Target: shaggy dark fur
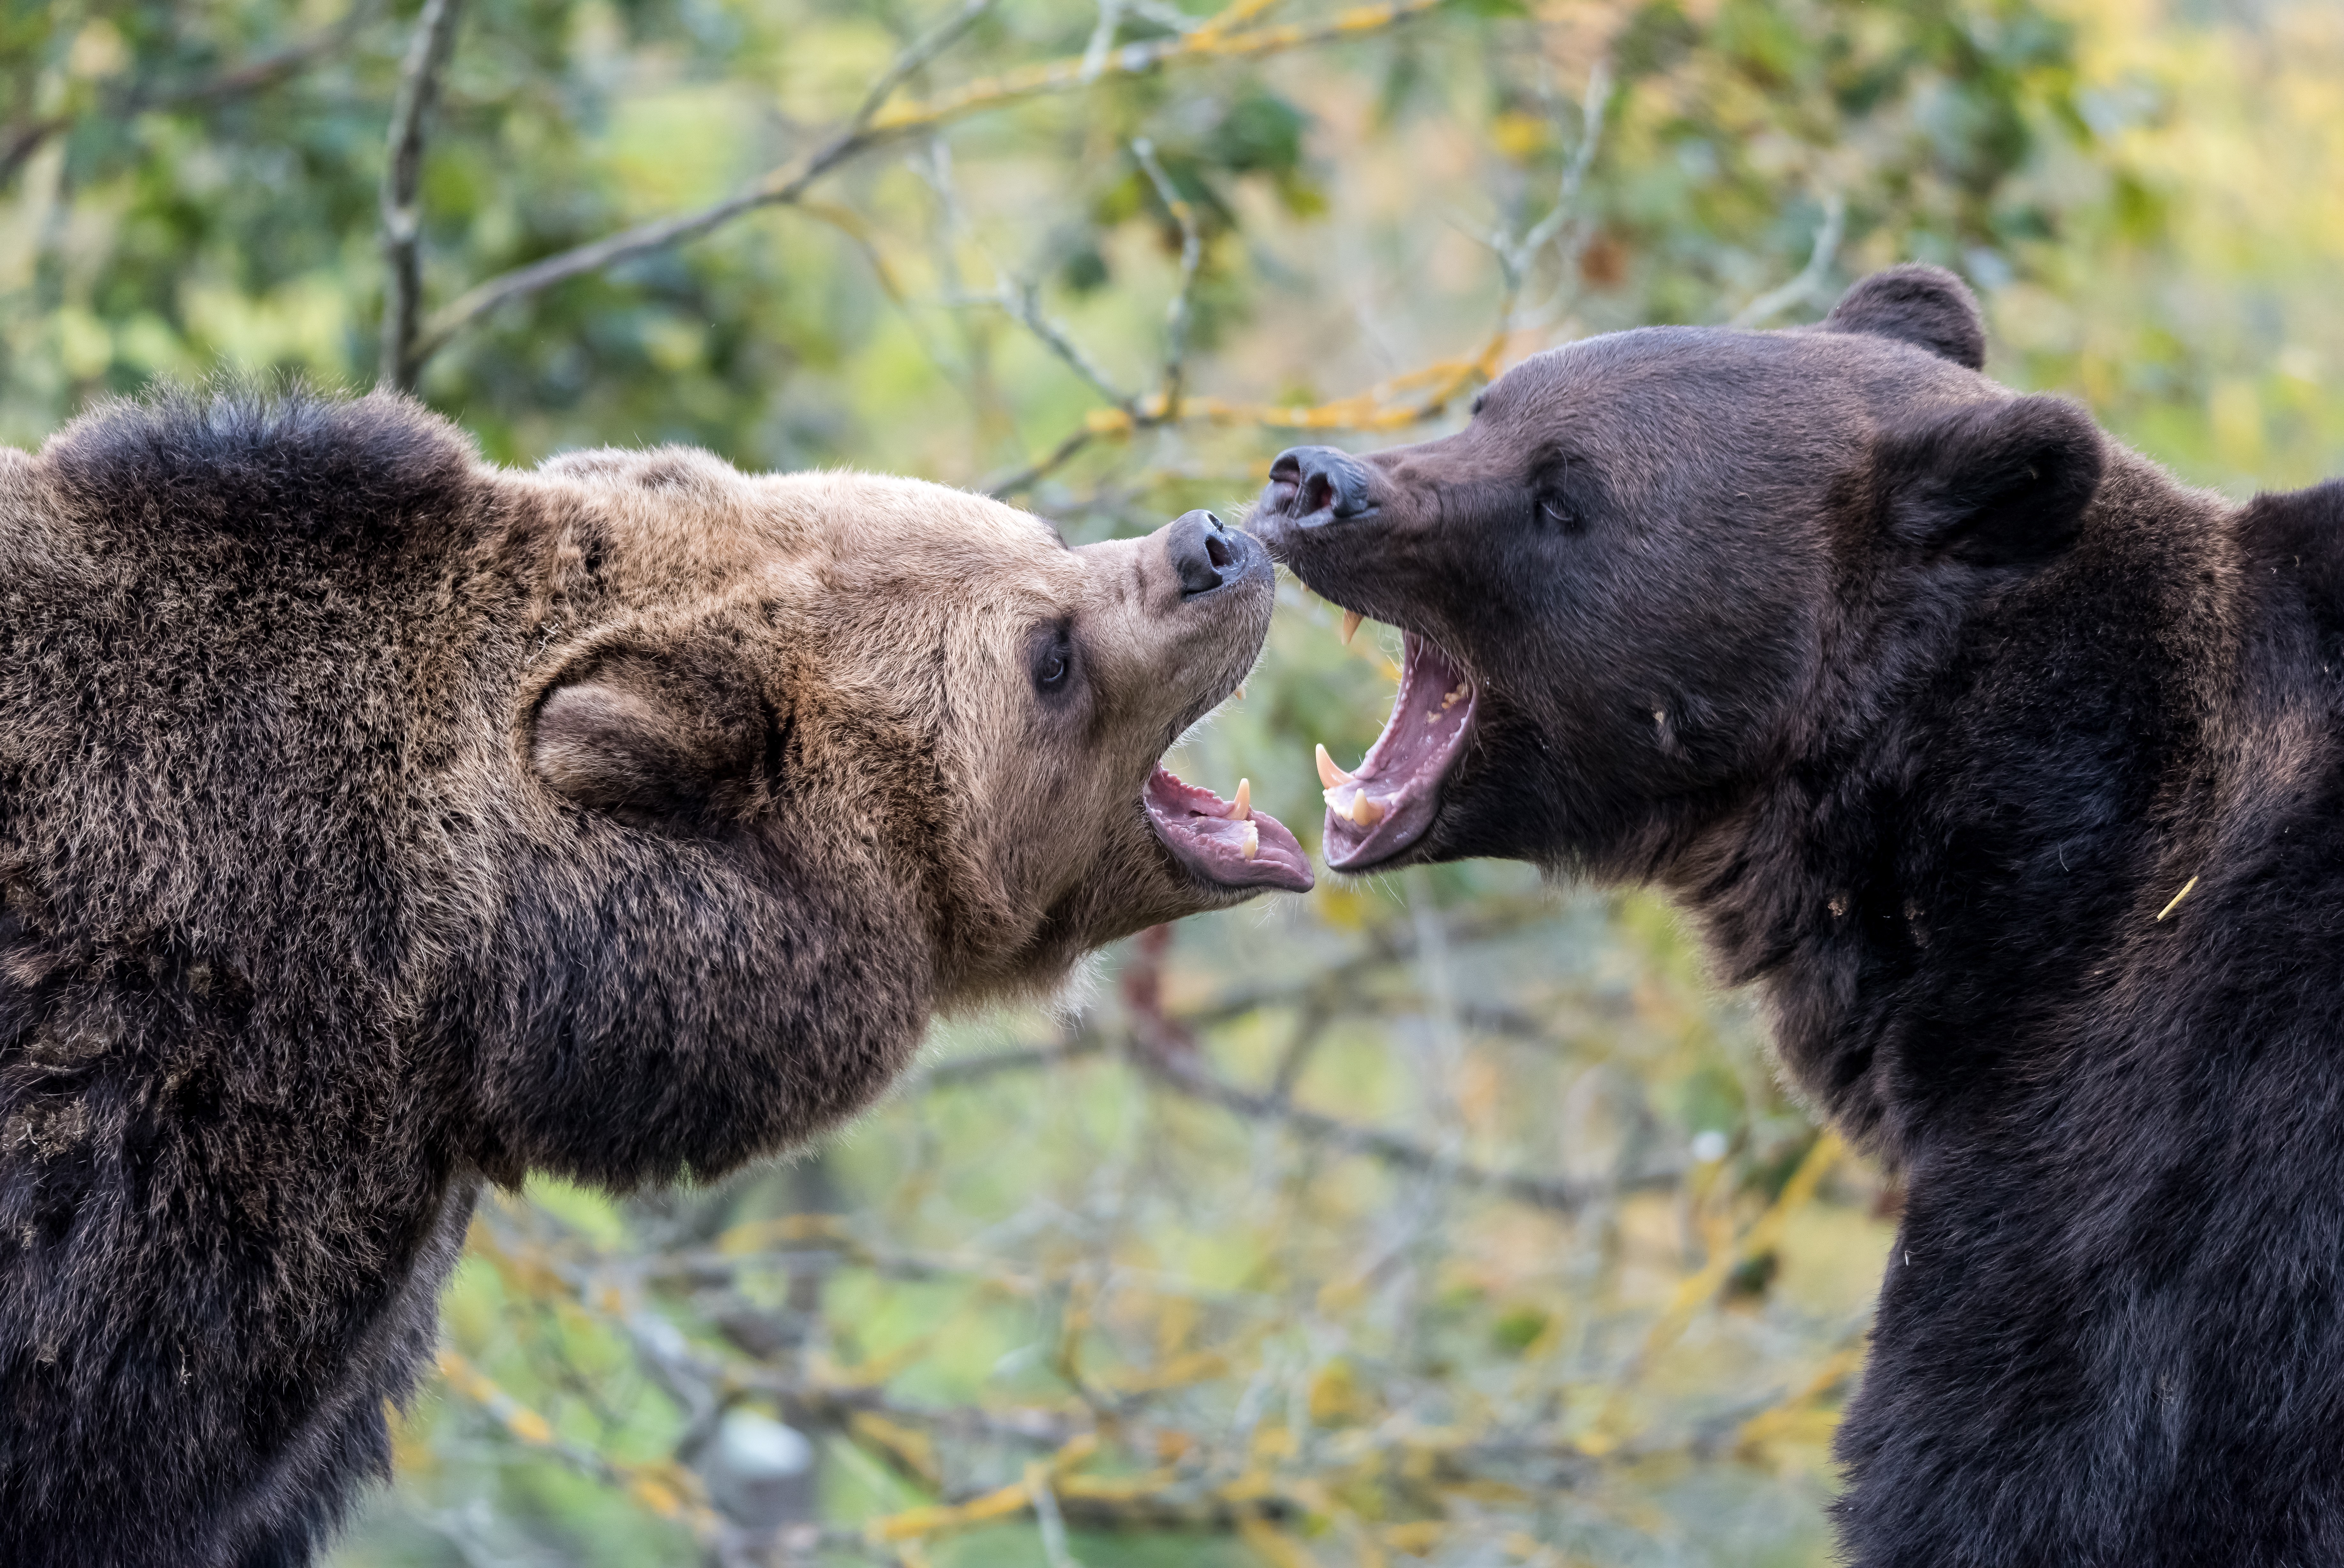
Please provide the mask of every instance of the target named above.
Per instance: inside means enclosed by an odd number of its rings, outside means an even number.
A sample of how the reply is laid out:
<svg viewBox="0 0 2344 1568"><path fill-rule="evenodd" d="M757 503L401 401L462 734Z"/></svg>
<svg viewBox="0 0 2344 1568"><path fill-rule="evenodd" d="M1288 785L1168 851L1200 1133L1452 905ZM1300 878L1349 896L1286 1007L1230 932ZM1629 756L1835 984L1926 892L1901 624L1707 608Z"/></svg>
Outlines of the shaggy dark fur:
<svg viewBox="0 0 2344 1568"><path fill-rule="evenodd" d="M2105 440L2072 404L2014 394L1975 373L1982 339L1973 301L1949 274L1907 267L1861 283L1821 329L1772 334L1665 328L1597 339L1535 358L1497 382L1463 433L1360 459L1308 448L1283 458L1251 525L1319 593L1433 640L1478 685L1479 724L1425 833L1384 863L1494 855L1671 889L1703 926L1726 979L1763 986L1790 1074L1832 1118L1905 1172L1909 1196L1878 1309L1871 1364L1842 1430L1844 1547L1862 1568L2301 1568L2344 1562L2344 483L2229 506Z"/></svg>
<svg viewBox="0 0 2344 1568"><path fill-rule="evenodd" d="M409 1398L480 1184L544 1168L607 1187L722 1172L839 1119L908 1061L933 1007L984 989L1050 983L1087 945L1246 895L1197 882L1154 842L1137 797L1166 733L1079 794L1103 747L1051 757L1022 731L974 737L881 679L849 703L809 682L774 710L775 682L831 659L804 617L881 612L842 577L811 608L736 592L711 560L734 544L762 491L701 453L660 457L629 487L627 454L592 454L539 476L488 469L456 430L406 400L224 398L104 410L31 456L0 448L0 1563L14 1568L306 1563L363 1478L388 1472L384 1405ZM1162 579L1163 622L1188 640L1194 688L1096 698L1100 733L1147 702L1186 713L1218 700L1257 652L1270 604L1267 566L1210 596L1175 582L1160 541L1116 545L1117 593ZM1001 749L1051 796L1056 835L1094 869L999 875L963 767ZM1044 524L995 507L988 560L1073 572ZM900 481L828 476L829 538L851 535L860 493L924 520ZM968 621L941 594L896 614L897 642ZM1023 656L1002 679L975 712L1018 714ZM735 521L658 531L671 504ZM631 554L610 520L630 517L652 539ZM1120 634L1145 672L1144 616Z"/></svg>

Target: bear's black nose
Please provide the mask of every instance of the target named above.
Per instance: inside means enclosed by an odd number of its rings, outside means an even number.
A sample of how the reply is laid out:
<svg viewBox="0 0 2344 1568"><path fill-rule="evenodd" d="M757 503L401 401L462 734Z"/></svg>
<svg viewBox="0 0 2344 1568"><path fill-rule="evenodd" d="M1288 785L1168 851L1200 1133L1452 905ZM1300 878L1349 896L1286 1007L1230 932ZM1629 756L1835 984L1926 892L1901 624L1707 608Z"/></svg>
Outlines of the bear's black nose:
<svg viewBox="0 0 2344 1568"><path fill-rule="evenodd" d="M1282 510L1297 521L1324 511L1335 521L1364 514L1372 509L1369 498L1372 477L1367 466L1339 449L1324 446L1291 447L1275 459L1270 470L1270 486L1282 501Z"/></svg>
<svg viewBox="0 0 2344 1568"><path fill-rule="evenodd" d="M1216 514L1199 509L1182 515L1172 525L1167 542L1171 564L1180 582L1184 598L1221 587L1228 579L1228 570L1238 561L1238 549Z"/></svg>

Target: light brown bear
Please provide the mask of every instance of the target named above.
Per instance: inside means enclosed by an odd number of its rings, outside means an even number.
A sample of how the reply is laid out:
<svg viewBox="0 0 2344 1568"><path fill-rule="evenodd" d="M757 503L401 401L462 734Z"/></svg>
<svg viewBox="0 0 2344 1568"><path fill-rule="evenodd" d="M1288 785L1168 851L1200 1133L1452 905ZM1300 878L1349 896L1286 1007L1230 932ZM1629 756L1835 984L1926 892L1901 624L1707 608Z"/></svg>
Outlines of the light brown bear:
<svg viewBox="0 0 2344 1568"><path fill-rule="evenodd" d="M1053 986L1084 952L1139 927L1311 880L1288 831L1160 770L1159 754L1238 684L1260 650L1273 600L1265 552L1199 511L1147 538L1071 550L1038 518L936 485L847 473L747 476L697 450L579 453L524 473L486 466L458 430L404 400L225 397L106 407L28 456L0 448L0 1560L15 1564L306 1563L363 1478L387 1470L384 1401L404 1400L435 1336L436 1303L480 1184L544 1169L610 1187L723 1172L845 1117L905 1066L935 1009Z"/></svg>

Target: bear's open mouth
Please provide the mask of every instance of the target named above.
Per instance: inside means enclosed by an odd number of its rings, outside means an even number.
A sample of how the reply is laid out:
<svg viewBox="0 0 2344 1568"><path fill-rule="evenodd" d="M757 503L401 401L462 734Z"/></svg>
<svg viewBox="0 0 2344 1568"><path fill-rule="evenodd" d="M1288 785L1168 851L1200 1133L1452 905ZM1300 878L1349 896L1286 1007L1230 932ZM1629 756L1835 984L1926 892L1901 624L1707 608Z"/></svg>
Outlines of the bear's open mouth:
<svg viewBox="0 0 2344 1568"><path fill-rule="evenodd" d="M1296 892L1308 892L1314 881L1308 859L1296 836L1272 815L1251 806L1248 787L1241 784L1237 802L1227 802L1211 791L1189 785L1159 764L1147 784L1141 796L1148 817L1160 841L1187 870L1204 881L1229 888L1273 887Z"/></svg>
<svg viewBox="0 0 2344 1568"><path fill-rule="evenodd" d="M1346 773L1319 747L1318 764L1328 805L1323 839L1329 867L1346 871L1366 870L1399 854L1421 838L1439 809L1440 793L1470 734L1479 693L1473 681L1438 646L1411 632L1404 632L1401 678L1391 715L1356 773Z"/></svg>

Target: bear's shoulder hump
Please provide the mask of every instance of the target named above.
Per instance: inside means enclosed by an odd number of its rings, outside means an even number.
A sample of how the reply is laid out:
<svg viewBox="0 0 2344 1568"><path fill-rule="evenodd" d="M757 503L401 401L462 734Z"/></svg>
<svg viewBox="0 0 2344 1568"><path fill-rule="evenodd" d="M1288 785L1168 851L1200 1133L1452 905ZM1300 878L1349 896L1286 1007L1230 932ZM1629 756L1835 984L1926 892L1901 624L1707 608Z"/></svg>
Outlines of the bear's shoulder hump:
<svg viewBox="0 0 2344 1568"><path fill-rule="evenodd" d="M227 388L201 393L178 389L104 403L61 430L41 450L38 462L54 491L85 526L107 533L151 536L177 532L230 534L261 545L288 538L380 547L460 527L472 515L487 486L477 450L458 428L406 396L379 392L354 399L298 389L272 394Z"/></svg>

